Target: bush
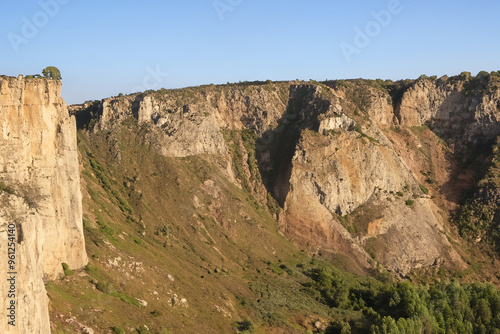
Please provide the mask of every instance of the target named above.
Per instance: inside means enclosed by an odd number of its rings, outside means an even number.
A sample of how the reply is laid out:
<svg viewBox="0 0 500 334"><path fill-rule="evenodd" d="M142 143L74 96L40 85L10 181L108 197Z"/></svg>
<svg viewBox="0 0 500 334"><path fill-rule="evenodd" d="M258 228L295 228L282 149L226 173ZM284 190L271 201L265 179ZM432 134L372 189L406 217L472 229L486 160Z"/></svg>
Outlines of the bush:
<svg viewBox="0 0 500 334"><path fill-rule="evenodd" d="M151 334L151 331L144 325L139 326L141 327L136 328L136 332L139 334Z"/></svg>
<svg viewBox="0 0 500 334"><path fill-rule="evenodd" d="M479 78L489 78L490 74L488 72L484 71L480 71L477 75L476 77Z"/></svg>
<svg viewBox="0 0 500 334"><path fill-rule="evenodd" d="M326 329L325 334L350 334L351 332L351 327L349 323L348 322L340 321L336 321L332 323L331 323L329 327Z"/></svg>
<svg viewBox="0 0 500 334"><path fill-rule="evenodd" d="M111 333L116 334L124 334L125 332L122 328L118 327L113 327L112 331L113 329L113 332Z"/></svg>
<svg viewBox="0 0 500 334"><path fill-rule="evenodd" d="M62 78L59 69L53 66L49 66L42 70L42 73L45 78L50 79L61 80Z"/></svg>
<svg viewBox="0 0 500 334"><path fill-rule="evenodd" d="M412 206L414 204L414 200L409 199L404 203L408 206Z"/></svg>
<svg viewBox="0 0 500 334"><path fill-rule="evenodd" d="M97 287L95 288L102 292L108 294L115 290L112 284L106 281L99 281L95 286Z"/></svg>
<svg viewBox="0 0 500 334"><path fill-rule="evenodd" d="M62 265L65 276L69 276L73 275L74 271L69 269L69 265L65 263L62 263Z"/></svg>
<svg viewBox="0 0 500 334"><path fill-rule="evenodd" d="M255 329L255 327L254 323L250 320L244 320L237 323L237 330L243 333L253 333Z"/></svg>
<svg viewBox="0 0 500 334"><path fill-rule="evenodd" d="M460 79L467 81L471 79L472 76L470 72L467 72L465 71L463 72L459 75Z"/></svg>

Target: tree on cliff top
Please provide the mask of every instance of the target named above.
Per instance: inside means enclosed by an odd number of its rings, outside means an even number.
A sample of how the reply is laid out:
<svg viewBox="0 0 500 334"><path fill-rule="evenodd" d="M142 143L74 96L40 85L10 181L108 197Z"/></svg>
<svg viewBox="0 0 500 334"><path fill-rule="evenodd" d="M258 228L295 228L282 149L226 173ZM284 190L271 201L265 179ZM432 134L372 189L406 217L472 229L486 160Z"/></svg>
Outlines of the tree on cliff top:
<svg viewBox="0 0 500 334"><path fill-rule="evenodd" d="M53 66L49 66L42 70L42 73L45 78L50 79L61 80L62 78L59 69Z"/></svg>

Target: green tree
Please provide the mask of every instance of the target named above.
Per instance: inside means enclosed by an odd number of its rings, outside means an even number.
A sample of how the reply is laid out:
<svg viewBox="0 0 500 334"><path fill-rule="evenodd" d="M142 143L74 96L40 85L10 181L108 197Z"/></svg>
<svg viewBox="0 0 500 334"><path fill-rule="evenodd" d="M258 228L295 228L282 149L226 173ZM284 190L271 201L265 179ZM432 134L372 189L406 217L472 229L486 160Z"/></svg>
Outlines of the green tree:
<svg viewBox="0 0 500 334"><path fill-rule="evenodd" d="M59 69L53 66L49 66L42 70L42 73L45 78L50 79L61 80L62 78Z"/></svg>

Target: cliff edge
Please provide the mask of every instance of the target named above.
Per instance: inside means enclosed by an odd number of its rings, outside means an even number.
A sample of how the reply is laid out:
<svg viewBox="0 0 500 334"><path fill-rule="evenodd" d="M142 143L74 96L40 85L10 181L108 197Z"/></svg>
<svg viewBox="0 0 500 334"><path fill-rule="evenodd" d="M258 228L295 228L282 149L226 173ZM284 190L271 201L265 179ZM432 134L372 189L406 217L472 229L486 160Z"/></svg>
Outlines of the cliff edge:
<svg viewBox="0 0 500 334"><path fill-rule="evenodd" d="M5 257L0 267L1 279L0 288L2 292L0 306L3 310L14 309L9 312L11 324L4 320L0 322L0 333L50 333L48 302L44 283L63 275L62 263L66 263L70 268L80 268L87 263L82 222L82 208L75 119L68 114L67 106L60 95L62 82L43 79L26 79L0 76L0 202L0 252Z"/></svg>

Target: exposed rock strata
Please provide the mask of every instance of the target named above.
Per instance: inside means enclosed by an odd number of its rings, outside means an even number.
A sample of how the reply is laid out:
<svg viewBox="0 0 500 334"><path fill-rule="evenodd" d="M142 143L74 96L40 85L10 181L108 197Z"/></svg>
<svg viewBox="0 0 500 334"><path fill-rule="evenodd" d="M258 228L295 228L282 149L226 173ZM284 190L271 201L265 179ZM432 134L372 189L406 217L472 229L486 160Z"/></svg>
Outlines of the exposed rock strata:
<svg viewBox="0 0 500 334"><path fill-rule="evenodd" d="M69 116L66 105L60 95L61 83L54 80L0 77L0 181L5 189L0 194L2 205L0 209L0 253L7 254L7 228L10 223L16 224L16 247L17 327L8 327L5 319L0 322L0 333L49 333L48 300L45 290L44 283L63 274L62 262L68 264L70 268L80 268L87 263L83 233L79 167L76 140L76 126L74 117ZM2 278L0 287L3 292L8 291L5 279L8 271L6 257L0 268ZM2 292L1 309L6 310L10 299Z"/></svg>
<svg viewBox="0 0 500 334"><path fill-rule="evenodd" d="M469 145L487 142L500 133L499 110L500 94L497 89L488 93L471 91L472 84L463 80L444 78L436 81L418 79L399 91L384 90L381 85L359 86L355 84L326 86L318 83L271 83L264 85L242 85L166 91L103 100L97 125L93 130L115 131L126 118L133 117L148 130L147 139L163 155L174 157L194 155L210 155L228 158L229 147L222 134L227 130L253 129L259 136L255 149L264 184L284 209L279 219L283 232L294 241L315 252L332 251L350 256L367 268L373 264L373 257L388 269L405 274L413 269L442 264L461 267L465 265L446 237L446 225L438 208L421 183L422 163L413 161L421 153L405 155L405 150L420 150L421 144L415 136L409 143L394 143L395 135L387 135L396 126L410 132L411 127L427 126L438 135L447 139L451 147L450 152L463 150ZM366 208L376 208L377 215L361 217L366 224L356 231L349 230L344 221ZM448 161L442 161L439 168L446 168ZM445 182L443 177L438 177L439 187Z"/></svg>

